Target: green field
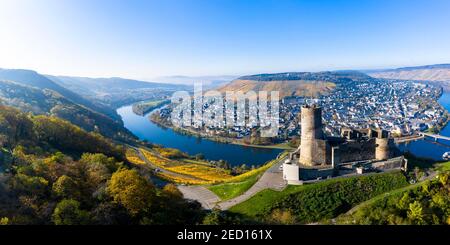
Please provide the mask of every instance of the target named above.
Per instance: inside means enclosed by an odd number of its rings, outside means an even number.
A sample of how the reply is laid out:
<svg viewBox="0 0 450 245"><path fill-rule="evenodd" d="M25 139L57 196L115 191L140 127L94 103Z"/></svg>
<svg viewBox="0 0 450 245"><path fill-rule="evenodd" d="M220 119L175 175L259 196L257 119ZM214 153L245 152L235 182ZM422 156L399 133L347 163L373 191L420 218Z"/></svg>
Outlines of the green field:
<svg viewBox="0 0 450 245"><path fill-rule="evenodd" d="M208 187L208 189L215 193L222 201L224 200L228 200L236 197L244 193L249 189L257 182L258 178L258 176L253 176L242 182L232 183L228 183L216 185Z"/></svg>

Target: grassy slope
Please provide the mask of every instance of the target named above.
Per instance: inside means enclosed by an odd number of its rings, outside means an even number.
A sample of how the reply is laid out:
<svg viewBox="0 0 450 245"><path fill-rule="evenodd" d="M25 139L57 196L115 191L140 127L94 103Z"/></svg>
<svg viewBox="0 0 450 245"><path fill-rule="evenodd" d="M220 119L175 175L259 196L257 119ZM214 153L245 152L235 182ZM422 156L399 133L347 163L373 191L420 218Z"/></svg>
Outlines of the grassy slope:
<svg viewBox="0 0 450 245"><path fill-rule="evenodd" d="M386 198L392 197L396 196L401 195L406 191L412 190L420 187L425 184L429 182L430 181L423 181L425 182L421 182L401 188L397 189L384 193L366 201L359 204L347 212L345 215L356 213L360 210L364 208L366 208Z"/></svg>
<svg viewBox="0 0 450 245"><path fill-rule="evenodd" d="M208 189L215 193L222 200L228 200L238 196L244 193L249 189L257 182L258 178L258 176L254 176L242 182L221 184L208 187Z"/></svg>
<svg viewBox="0 0 450 245"><path fill-rule="evenodd" d="M356 177L335 179L325 181L315 184L299 186L289 186L284 190L280 192L269 190L264 190L259 193L248 200L233 207L228 211L235 213L237 213L250 218L257 218L266 215L269 210L276 204L282 200L289 197L294 198L304 196L315 199L316 203L323 205L330 202L336 202L336 199L346 198L345 195L340 195L340 192L345 192L344 188L348 188L349 187L344 185L354 180L361 180L361 182L356 182L355 185L365 181L370 182L379 176L397 178L398 171L393 173L389 173L365 176L360 176ZM407 185L406 179L393 184L396 188ZM378 195L382 190L376 187L372 190L374 195ZM333 191L322 193L320 191L324 190L327 188ZM315 209L315 207L303 207L306 208L310 208ZM351 203L349 204L353 205L356 203Z"/></svg>
<svg viewBox="0 0 450 245"><path fill-rule="evenodd" d="M278 159L274 159L263 166L245 173L231 178L225 181L225 183L211 186L207 188L220 197L223 200L228 200L236 197L243 194L255 184L261 175L276 163L278 162ZM289 153L285 152L280 156L282 158Z"/></svg>
<svg viewBox="0 0 450 245"><path fill-rule="evenodd" d="M450 161L448 162L436 164L436 169L440 171L450 171Z"/></svg>

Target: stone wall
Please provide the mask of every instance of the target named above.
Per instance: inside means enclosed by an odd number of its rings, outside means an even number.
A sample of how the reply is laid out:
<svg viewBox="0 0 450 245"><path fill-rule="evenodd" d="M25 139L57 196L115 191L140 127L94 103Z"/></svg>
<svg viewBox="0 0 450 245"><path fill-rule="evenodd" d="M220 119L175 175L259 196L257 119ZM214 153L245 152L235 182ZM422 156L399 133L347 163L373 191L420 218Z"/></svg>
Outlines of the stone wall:
<svg viewBox="0 0 450 245"><path fill-rule="evenodd" d="M315 166L320 165L331 164L331 148L326 140L310 140L304 143L302 140L300 159L300 164L308 166Z"/></svg>
<svg viewBox="0 0 450 245"><path fill-rule="evenodd" d="M303 180L314 180L318 178L322 178L323 179L329 177L333 177L335 173L335 169L330 167L331 168L320 169L322 168L310 168L312 169L304 168L300 168L299 172L300 174L300 179Z"/></svg>
<svg viewBox="0 0 450 245"><path fill-rule="evenodd" d="M371 167L380 170L384 170L399 169L405 167L405 159L402 155L401 157L394 158L384 161L379 162L375 162L371 164Z"/></svg>
<svg viewBox="0 0 450 245"><path fill-rule="evenodd" d="M376 149L375 139L368 139L370 140L356 141L349 141L339 145L339 158L341 163L359 161L375 159L375 147Z"/></svg>

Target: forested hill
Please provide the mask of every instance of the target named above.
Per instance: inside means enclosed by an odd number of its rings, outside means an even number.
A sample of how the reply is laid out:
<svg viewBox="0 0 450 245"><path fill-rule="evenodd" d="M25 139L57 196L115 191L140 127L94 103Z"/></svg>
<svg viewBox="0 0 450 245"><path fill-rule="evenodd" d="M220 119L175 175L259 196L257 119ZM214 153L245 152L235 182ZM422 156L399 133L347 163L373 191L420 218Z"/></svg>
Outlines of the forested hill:
<svg viewBox="0 0 450 245"><path fill-rule="evenodd" d="M131 141L135 139L131 132L124 128L121 122L113 119L103 114L97 112L75 103L55 91L48 89L40 89L15 82L5 81L0 81L0 103L13 106L25 112L29 112L36 114L52 115L66 120L90 132L97 132L108 137L124 141Z"/></svg>
<svg viewBox="0 0 450 245"><path fill-rule="evenodd" d="M24 113L14 108L0 105L0 225L81 225L88 224L107 225L120 224L124 225L137 224L197 224L202 218L203 213L200 204L185 201L174 185L168 185L162 190L157 188L151 183L148 172L139 171L125 162L124 148L113 143L99 134L87 132L59 118L40 115L36 116Z"/></svg>
<svg viewBox="0 0 450 245"><path fill-rule="evenodd" d="M83 153L102 153L106 155L111 156L120 161L125 159L123 147L115 145L108 139L95 132L88 132L74 125L69 122L53 116L35 115L24 113L15 108L7 106L0 105L0 146L5 150L12 152L19 147L23 148L27 152L31 154L46 155L54 153L58 151L74 156L79 156Z"/></svg>
<svg viewBox="0 0 450 245"><path fill-rule="evenodd" d="M31 70L15 69L0 69L0 80L11 81L41 89L49 89L57 92L68 99L77 104L79 104L98 112L105 114L114 119L118 121L119 117L116 112L112 109L106 106L94 102L89 100L70 90L63 87L44 76L36 72Z"/></svg>

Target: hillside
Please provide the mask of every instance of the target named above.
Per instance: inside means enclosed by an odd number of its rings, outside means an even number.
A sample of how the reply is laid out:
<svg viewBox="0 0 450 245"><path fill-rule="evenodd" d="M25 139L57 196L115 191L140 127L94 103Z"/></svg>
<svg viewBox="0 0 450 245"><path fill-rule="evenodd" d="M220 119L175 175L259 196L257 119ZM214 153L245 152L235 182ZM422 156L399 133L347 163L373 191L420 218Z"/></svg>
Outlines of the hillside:
<svg viewBox="0 0 450 245"><path fill-rule="evenodd" d="M25 112L30 112L34 114L52 115L66 120L88 131L95 131L105 136L126 141L135 139L131 133L123 127L122 123L116 121L105 115L94 111L83 106L75 103L55 91L48 89L40 89L15 82L5 81L0 81L0 103L16 107Z"/></svg>
<svg viewBox="0 0 450 245"><path fill-rule="evenodd" d="M174 185L169 185L163 189L155 187L149 177L149 171L138 170L132 165L124 161L124 148L115 144L98 134L87 132L68 122L55 117L35 116L21 112L14 108L0 105L0 225L97 225L178 224L198 224L204 215L199 204L185 201Z"/></svg>
<svg viewBox="0 0 450 245"><path fill-rule="evenodd" d="M158 100L166 98L172 95L173 92L181 90L191 90L191 87L184 85L148 82L121 78L93 78L81 77L53 76L47 75L47 78L63 87L82 95L90 100L112 108L117 108L121 106L126 105L140 101L149 100Z"/></svg>
<svg viewBox="0 0 450 245"><path fill-rule="evenodd" d="M361 73L349 71L344 71L340 72L320 72L316 73L306 72L295 72L271 74L262 74L246 76L243 76L220 88L219 91L223 92L230 91L238 91L247 92L251 90L256 92L261 91L280 91L280 97L295 96L308 96L315 97L322 94L326 94L332 91L337 85L346 81L357 80L363 80L372 79L368 76Z"/></svg>
<svg viewBox="0 0 450 245"><path fill-rule="evenodd" d="M435 84L442 86L445 90L450 90L450 64L443 64L439 65L432 65L413 67L409 67L394 69L371 71L365 72L371 76L375 78L395 79L408 80L427 81L428 83Z"/></svg>
<svg viewBox="0 0 450 245"><path fill-rule="evenodd" d="M340 216L333 221L337 224L368 225L450 225L450 219L449 211L450 203L450 183L449 179L450 173L444 170L440 173L435 178L406 187L395 190L376 197L367 201L357 206L349 212Z"/></svg>
<svg viewBox="0 0 450 245"><path fill-rule="evenodd" d="M114 110L108 107L94 102L89 100L70 90L63 87L44 76L36 72L31 70L15 69L0 69L0 80L11 81L41 89L49 89L57 92L69 100L77 104L79 104L98 112L105 114L114 119L119 119L119 117Z"/></svg>

